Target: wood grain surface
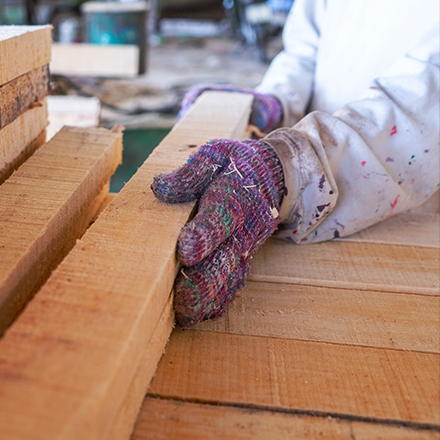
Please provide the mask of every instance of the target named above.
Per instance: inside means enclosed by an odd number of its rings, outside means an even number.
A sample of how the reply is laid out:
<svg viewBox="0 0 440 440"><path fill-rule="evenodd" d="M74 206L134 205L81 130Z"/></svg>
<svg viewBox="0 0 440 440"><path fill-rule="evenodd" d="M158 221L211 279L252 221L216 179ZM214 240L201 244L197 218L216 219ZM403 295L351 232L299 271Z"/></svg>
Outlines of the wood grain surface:
<svg viewBox="0 0 440 440"><path fill-rule="evenodd" d="M26 111L9 124L0 130L0 185L23 163L45 142L45 130L48 124L48 117L46 100L44 98L40 104Z"/></svg>
<svg viewBox="0 0 440 440"><path fill-rule="evenodd" d="M373 291L327 288L303 285L248 282L244 290L239 293L230 308L228 314L218 319L201 323L196 329L200 331L217 331L237 334L317 341L373 347L440 353L440 341L439 322L440 300L438 296L417 295L398 293L385 293Z"/></svg>
<svg viewBox="0 0 440 440"><path fill-rule="evenodd" d="M48 25L40 26L11 26L0 26L0 86L24 74L49 63L51 59L52 30L52 26Z"/></svg>
<svg viewBox="0 0 440 440"><path fill-rule="evenodd" d="M14 79L3 85L0 85L0 129L12 122L19 116L27 110L40 103L42 99L48 95L49 91L49 83L50 79L49 66L50 65L46 64L22 75Z"/></svg>
<svg viewBox="0 0 440 440"><path fill-rule="evenodd" d="M31 297L40 287L85 231L106 196L109 180L122 158L122 133L111 133L104 129L96 130L65 128L48 143L43 146L8 179L0 188L0 334L4 331Z"/></svg>
<svg viewBox="0 0 440 440"><path fill-rule="evenodd" d="M440 254L437 248L357 242L329 242L307 245L294 245L271 237L259 250L254 259L251 273L249 280L255 281L302 284L350 289L423 294L430 295L439 295L440 277L439 279Z"/></svg>
<svg viewBox="0 0 440 440"><path fill-rule="evenodd" d="M188 401L227 404L236 404L261 408L306 411L327 415L374 419L381 421L408 422L422 426L440 426L440 355L436 354L309 341L210 332L174 330L173 334L150 387L149 393L154 396Z"/></svg>
<svg viewBox="0 0 440 440"><path fill-rule="evenodd" d="M438 440L440 435L432 430L399 426L383 423L372 423L341 419L336 417L283 412L216 404L203 404L147 397L144 403L143 410L140 414L132 440L165 440L169 439L190 440L266 440L270 439L283 440L307 440L314 439L363 440L381 439L386 440Z"/></svg>

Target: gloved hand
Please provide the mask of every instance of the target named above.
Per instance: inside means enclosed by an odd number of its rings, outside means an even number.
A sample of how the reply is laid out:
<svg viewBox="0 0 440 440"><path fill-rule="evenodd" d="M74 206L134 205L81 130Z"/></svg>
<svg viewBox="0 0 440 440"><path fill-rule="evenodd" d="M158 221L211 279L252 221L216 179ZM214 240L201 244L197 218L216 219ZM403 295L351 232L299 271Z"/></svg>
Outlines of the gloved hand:
<svg viewBox="0 0 440 440"><path fill-rule="evenodd" d="M271 95L258 93L250 89L241 88L231 85L203 84L198 84L191 87L182 100L181 108L178 115L179 120L186 113L198 97L205 91L218 91L235 92L251 94L254 98L250 119L249 123L259 129L261 133L259 137L272 131L281 123L282 117L282 108L278 99Z"/></svg>
<svg viewBox="0 0 440 440"><path fill-rule="evenodd" d="M191 327L206 319L220 317L234 298L237 291L243 288L251 267L252 256L260 245L272 234L278 225L280 204L284 190L284 179L282 166L274 149L263 142L255 140L240 141L225 139L215 139L205 144L181 167L169 173L155 176L151 187L156 197L165 202L176 203L199 200L198 213L180 232L177 245L177 254L183 266L175 281L175 294L174 305L177 323L183 327Z"/></svg>

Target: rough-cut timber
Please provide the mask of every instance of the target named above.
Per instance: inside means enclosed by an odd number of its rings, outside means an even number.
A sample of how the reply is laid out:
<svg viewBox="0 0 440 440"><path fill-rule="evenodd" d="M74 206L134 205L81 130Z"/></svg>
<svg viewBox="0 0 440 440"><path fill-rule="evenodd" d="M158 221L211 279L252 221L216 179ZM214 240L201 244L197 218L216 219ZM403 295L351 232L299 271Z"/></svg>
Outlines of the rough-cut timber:
<svg viewBox="0 0 440 440"><path fill-rule="evenodd" d="M122 130L117 127L111 132L104 129L81 129L65 127L58 135L40 149L11 176L0 188L0 335L4 331L30 298L48 277L52 271L74 245L76 240L82 235L106 196L109 179L121 161L122 153Z"/></svg>
<svg viewBox="0 0 440 440"><path fill-rule="evenodd" d="M439 288L440 282L439 273L440 257L438 249L430 247L420 247L361 242L333 242L296 246L293 254L291 243L271 238L262 247L253 260L253 266L249 279L253 281L302 284L350 289L403 293L414 293L430 295L439 295Z"/></svg>
<svg viewBox="0 0 440 440"><path fill-rule="evenodd" d="M35 69L16 78L3 85L0 85L0 129L1 129L12 122L25 111L41 102L41 100L47 96L49 91L49 83L50 77L48 64Z"/></svg>
<svg viewBox="0 0 440 440"><path fill-rule="evenodd" d="M191 111L181 120L129 182L100 215L60 265L0 342L0 431L7 439L108 439L114 430L129 432L134 424L133 410L126 411L127 399L133 407L140 408L149 378L138 379L140 374L153 373L139 370L145 360L162 352L164 346L155 345L152 352L147 341L167 340L155 332L170 332L172 327L170 319L166 330L158 324L164 314L178 266L175 256L175 246L179 231L191 214L194 204L173 206L162 203L155 199L149 187L156 173L170 170L183 163L195 147L213 137L243 137L251 109L251 97L239 94L207 93L201 97ZM141 382L143 390L132 392ZM126 427L122 430L118 424L122 420Z"/></svg>
<svg viewBox="0 0 440 440"><path fill-rule="evenodd" d="M225 333L175 330L172 335L165 354L161 360L149 391L153 396L199 402L227 404L287 411L298 411L317 414L348 416L381 422L392 421L396 424L407 423L421 428L425 427L438 428L440 424L440 358L439 354L308 341L229 334Z"/></svg>
<svg viewBox="0 0 440 440"><path fill-rule="evenodd" d="M52 26L0 26L0 86L24 74L49 63L51 59L51 49L52 39L51 34Z"/></svg>
<svg viewBox="0 0 440 440"><path fill-rule="evenodd" d="M440 301L439 296L435 296L342 289L293 284L253 282L249 281L245 288L231 305L228 314L219 319L208 321L198 326L197 330L215 331L256 336L306 340L374 347L440 353L440 334L438 326L439 321Z"/></svg>
<svg viewBox="0 0 440 440"><path fill-rule="evenodd" d="M353 420L342 420L336 417L318 415L283 412L275 412L253 408L242 408L231 405L209 404L201 404L148 397L145 401L134 431L132 440L171 440L175 439L184 440L201 440L210 439L233 440L290 440L294 439L361 440L383 439L402 440L438 440L438 433L427 429L413 429L382 423L375 424Z"/></svg>
<svg viewBox="0 0 440 440"><path fill-rule="evenodd" d="M40 105L35 106L25 112L4 128L0 130L0 185L26 160L44 143L48 118L46 99L43 99Z"/></svg>

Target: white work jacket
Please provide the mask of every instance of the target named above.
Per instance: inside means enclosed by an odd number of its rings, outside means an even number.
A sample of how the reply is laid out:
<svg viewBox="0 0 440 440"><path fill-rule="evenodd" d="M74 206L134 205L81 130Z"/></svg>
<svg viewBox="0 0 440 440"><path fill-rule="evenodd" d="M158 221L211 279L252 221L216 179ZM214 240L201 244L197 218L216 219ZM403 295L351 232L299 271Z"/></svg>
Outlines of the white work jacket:
<svg viewBox="0 0 440 440"><path fill-rule="evenodd" d="M281 221L278 236L297 242L316 242L349 235L394 215L419 205L438 191L440 178L439 151L440 110L439 105L439 0L296 0L286 22L283 34L284 49L272 62L257 91L274 95L282 104L284 117L283 126L263 139L277 150L283 165L287 192L281 204Z"/></svg>

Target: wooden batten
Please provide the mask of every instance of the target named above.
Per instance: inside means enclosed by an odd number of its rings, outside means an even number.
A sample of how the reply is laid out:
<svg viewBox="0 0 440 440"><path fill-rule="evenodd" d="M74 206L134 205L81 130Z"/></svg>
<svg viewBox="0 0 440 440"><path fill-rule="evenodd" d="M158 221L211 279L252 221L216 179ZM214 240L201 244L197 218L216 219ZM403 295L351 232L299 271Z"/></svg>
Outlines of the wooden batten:
<svg viewBox="0 0 440 440"><path fill-rule="evenodd" d="M438 436L433 430L425 429L406 429L401 426L394 426L385 422L376 424L354 420L343 420L337 417L325 416L317 414L303 414L296 412L271 411L266 409L244 408L237 405L203 404L170 400L148 397L145 401L143 409L137 421L132 440L163 440L178 439L182 440L207 439L236 440L259 440L326 439L349 440L360 439L364 440L375 439L414 440L437 440Z"/></svg>
<svg viewBox="0 0 440 440"><path fill-rule="evenodd" d="M51 33L52 27L48 25L42 26L0 26L0 85L5 84L14 79L35 69L50 63L52 38Z"/></svg>
<svg viewBox="0 0 440 440"><path fill-rule="evenodd" d="M155 198L149 187L155 174L170 170L182 164L198 145L214 137L244 137L252 101L249 95L211 92L203 95L191 110L174 128L135 175L105 209L55 271L0 342L0 431L10 440L27 438L40 439L108 439L121 432L128 438L154 370L151 366L160 356L172 327L170 294L178 266L175 256L175 247L178 233L191 214L194 204L174 205L163 204Z"/></svg>
<svg viewBox="0 0 440 440"><path fill-rule="evenodd" d="M120 162L122 154L122 131L118 128L111 132L104 129L89 130L65 127L53 140L44 145L7 180L0 188L0 335L7 327L84 232L107 195L109 179Z"/></svg>
<svg viewBox="0 0 440 440"><path fill-rule="evenodd" d="M43 99L40 104L26 111L9 124L0 130L0 185L25 161L44 143L46 134L46 127L48 124L48 117L46 99Z"/></svg>
<svg viewBox="0 0 440 440"><path fill-rule="evenodd" d="M54 43L52 49L52 61L50 67L52 74L80 76L115 77L134 77L138 75L139 71L139 47L135 45L102 45L81 43L79 44L72 44Z"/></svg>
<svg viewBox="0 0 440 440"><path fill-rule="evenodd" d="M49 94L49 85L50 77L48 64L41 67L39 67L16 78L3 85L0 85L0 129L11 123L19 116L27 110L36 105L41 105L40 102Z"/></svg>

